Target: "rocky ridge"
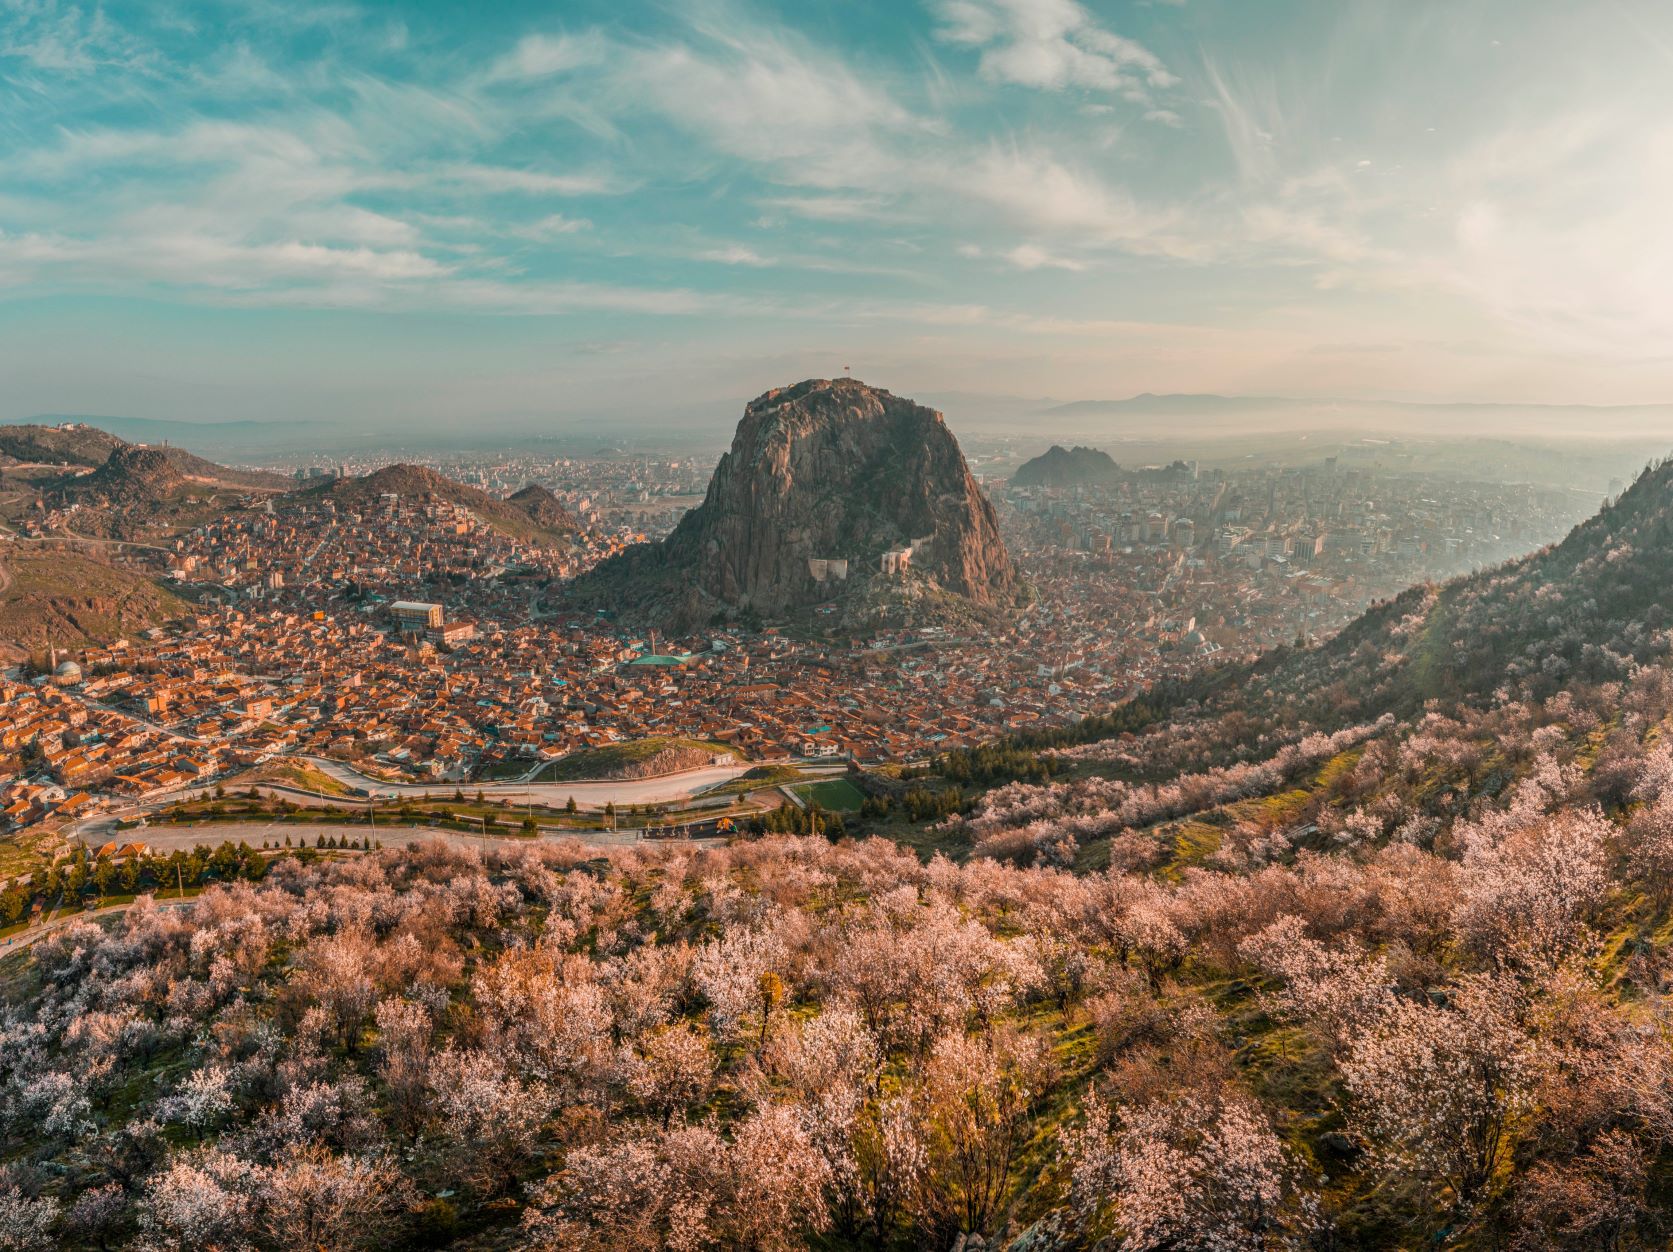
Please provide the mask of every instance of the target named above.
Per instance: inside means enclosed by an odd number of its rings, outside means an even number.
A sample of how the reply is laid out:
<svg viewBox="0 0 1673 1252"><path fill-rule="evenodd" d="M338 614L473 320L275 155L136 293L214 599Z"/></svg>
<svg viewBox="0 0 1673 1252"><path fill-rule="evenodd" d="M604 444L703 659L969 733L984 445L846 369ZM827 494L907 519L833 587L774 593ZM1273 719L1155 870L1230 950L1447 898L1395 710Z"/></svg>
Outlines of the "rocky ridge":
<svg viewBox="0 0 1673 1252"><path fill-rule="evenodd" d="M508 500L454 480L426 466L396 462L364 476L325 480L293 492L290 498L301 501L330 499L340 508L360 510L373 506L385 494L427 501L444 501L470 510L488 525L519 541L540 545L558 542L563 533L578 529L574 519L545 489L526 487ZM547 503L563 515L556 522L542 519L555 517Z"/></svg>

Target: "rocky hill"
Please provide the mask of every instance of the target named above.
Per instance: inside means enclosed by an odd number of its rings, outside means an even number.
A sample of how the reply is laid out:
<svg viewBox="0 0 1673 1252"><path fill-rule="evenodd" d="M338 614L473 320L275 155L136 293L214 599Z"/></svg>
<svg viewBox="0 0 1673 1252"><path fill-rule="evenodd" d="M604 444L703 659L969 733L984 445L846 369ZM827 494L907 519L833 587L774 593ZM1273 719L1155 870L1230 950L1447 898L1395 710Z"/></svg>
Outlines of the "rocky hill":
<svg viewBox="0 0 1673 1252"><path fill-rule="evenodd" d="M1069 449L1054 444L1047 452L1024 463L1011 478L1011 485L1021 487L1056 487L1109 484L1120 481L1123 475L1121 468L1108 454L1098 449L1080 446Z"/></svg>
<svg viewBox="0 0 1673 1252"><path fill-rule="evenodd" d="M688 513L665 542L628 551L577 582L574 599L691 624L734 613L782 620L819 603L840 602L850 623L905 607L913 615L963 610L996 611L1012 605L1020 588L991 506L981 493L940 413L852 379L812 380L767 392L747 406L728 453L720 460L702 505Z"/></svg>
<svg viewBox="0 0 1673 1252"><path fill-rule="evenodd" d="M290 487L290 479L264 472L231 469L200 458L180 448L144 446L119 443L93 472L62 479L48 490L54 497L65 501L118 507L159 503L221 491L280 492Z"/></svg>
<svg viewBox="0 0 1673 1252"><path fill-rule="evenodd" d="M518 494L524 500L503 500L477 488L456 481L428 467L398 462L363 476L327 480L311 484L291 494L295 500L332 499L339 508L361 510L374 506L384 494L428 501L442 501L469 509L487 524L524 543L549 544L561 540L564 534L575 529L572 518L564 511L568 525L553 525L534 514L552 515L542 499L528 496L528 487ZM549 502L561 510L554 497Z"/></svg>
<svg viewBox="0 0 1673 1252"><path fill-rule="evenodd" d="M550 490L538 484L530 483L506 499L507 503L522 511L538 524L550 530L560 532L571 532L579 529L579 523Z"/></svg>

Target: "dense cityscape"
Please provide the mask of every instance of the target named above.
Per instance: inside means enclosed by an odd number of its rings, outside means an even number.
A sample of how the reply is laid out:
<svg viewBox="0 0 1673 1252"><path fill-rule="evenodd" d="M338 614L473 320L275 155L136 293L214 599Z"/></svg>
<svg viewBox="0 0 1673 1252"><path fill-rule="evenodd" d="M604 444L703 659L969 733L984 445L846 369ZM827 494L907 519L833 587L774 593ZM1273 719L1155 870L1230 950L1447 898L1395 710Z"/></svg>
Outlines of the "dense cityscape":
<svg viewBox="0 0 1673 1252"><path fill-rule="evenodd" d="M1296 468L1153 472L1111 486L1011 487L990 479L1010 545L1033 590L1021 613L974 638L934 624L836 640L731 628L661 637L563 607L562 582L634 543L661 538L699 495L686 462L457 460L435 467L502 496L537 481L573 511L582 528L553 546L509 536L459 503L380 492L357 511L326 498L252 497L178 536L156 555L168 585L196 605L185 618L103 647L45 640L44 678L11 680L5 818L13 828L67 820L212 783L285 755L333 757L384 780L465 782L524 774L582 749L668 736L718 743L755 763L834 758L866 766L915 761L1019 731L1062 725L1109 701L1279 646L1326 637L1366 607L1411 585L1494 565L1559 537L1595 503L1575 492L1348 468L1333 457ZM74 534L75 514L48 510L20 518L25 535ZM438 604L440 624L402 622L392 605ZM339 467L301 473L304 485L353 474ZM32 772L14 749L32 743Z"/></svg>

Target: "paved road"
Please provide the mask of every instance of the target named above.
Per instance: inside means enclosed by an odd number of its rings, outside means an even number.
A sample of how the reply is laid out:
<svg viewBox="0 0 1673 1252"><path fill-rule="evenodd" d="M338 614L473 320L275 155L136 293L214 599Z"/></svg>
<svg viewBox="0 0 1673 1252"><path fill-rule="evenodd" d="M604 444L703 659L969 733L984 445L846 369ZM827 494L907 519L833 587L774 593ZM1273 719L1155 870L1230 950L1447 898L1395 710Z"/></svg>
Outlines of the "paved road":
<svg viewBox="0 0 1673 1252"><path fill-rule="evenodd" d="M747 763L705 767L656 778L564 783L503 782L410 784L385 782L359 772L342 763L323 758L307 757L308 763L343 784L377 793L449 799L457 786L473 797L479 789L486 796L562 807L572 795L582 809L600 810L609 802L618 806L678 803L706 789L733 780L754 767Z"/></svg>
<svg viewBox="0 0 1673 1252"><path fill-rule="evenodd" d="M155 836L173 831L205 831L207 821L194 828L165 825L120 829L117 823L147 815L189 796L200 794L215 784L197 784L75 821L65 829L66 835L95 847L107 841L141 841L166 851L176 847L193 847L196 843L247 840L258 845L265 837L281 843L285 832L305 831L360 834L372 830L368 823L333 825L260 824L244 821L223 824L233 833L220 838L185 838L183 842L160 840ZM560 794L556 798L543 793L540 786L519 788L514 784L482 784L485 793L503 802L527 803L532 790L534 801L557 809L573 793L581 810L600 811L605 803L595 797L583 800L582 786L613 786L614 784L549 785ZM259 794L315 809L330 806L349 809L365 804L361 798L323 795L288 786L262 783L253 786ZM607 844L633 841L628 829L612 832L567 830L562 836ZM415 796L429 796L439 803L452 801L455 786L402 788L389 783L377 786ZM760 808L776 808L780 798L772 788L749 793L746 800ZM424 830L441 837L480 841L480 838L424 826ZM378 830L406 830L393 815L379 818ZM712 808L728 808L734 796L715 796ZM250 788L234 783L228 790L238 797ZM476 786L462 783L467 796L475 795ZM689 774L662 780L669 783L689 779ZM265 829L277 832L252 836L247 832ZM340 764L337 768L354 777L355 772ZM622 807L639 801L617 800ZM708 808L700 799L694 807ZM403 838L398 842L409 843L416 840ZM385 837L386 845L397 841Z"/></svg>
<svg viewBox="0 0 1673 1252"><path fill-rule="evenodd" d="M45 544L55 542L123 548L137 548L161 553L172 557L175 553L168 548L136 541L100 538L82 535L76 532L67 530L38 536L14 535L16 542L29 542Z"/></svg>
<svg viewBox="0 0 1673 1252"><path fill-rule="evenodd" d="M143 842L159 853L242 842L258 849L264 841L280 847L288 834L295 845L313 845L316 835L345 836L357 840L367 836L382 841L385 847L407 846L439 839L459 847L484 847L485 843L515 845L529 843L529 839L513 836L492 836L486 841L480 836L423 825L411 826L379 823L375 828L365 823L345 824L229 822L213 823L207 822L192 826L157 825L123 833L123 837ZM541 835L538 842L557 842L572 838L596 846L627 846L639 841L638 830L620 830L612 832L582 831L549 832Z"/></svg>

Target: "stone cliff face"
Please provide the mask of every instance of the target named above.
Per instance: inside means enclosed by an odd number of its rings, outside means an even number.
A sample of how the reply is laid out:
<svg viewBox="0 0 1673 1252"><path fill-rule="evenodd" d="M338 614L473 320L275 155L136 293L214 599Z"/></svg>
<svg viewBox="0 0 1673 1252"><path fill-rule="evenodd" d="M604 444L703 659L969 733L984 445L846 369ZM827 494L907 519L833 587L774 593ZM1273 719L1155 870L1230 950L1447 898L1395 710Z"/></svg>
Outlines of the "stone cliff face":
<svg viewBox="0 0 1673 1252"><path fill-rule="evenodd" d="M982 495L940 413L855 380L813 380L768 392L748 405L728 453L720 460L703 504L690 512L661 546L625 554L582 583L583 595L608 583L618 589L626 603L679 598L693 614L706 607L776 618L810 605L854 596L882 582L897 581L942 591L983 609L1007 606L1015 597L1018 581L989 503ZM885 554L891 553L893 569L884 574Z"/></svg>

